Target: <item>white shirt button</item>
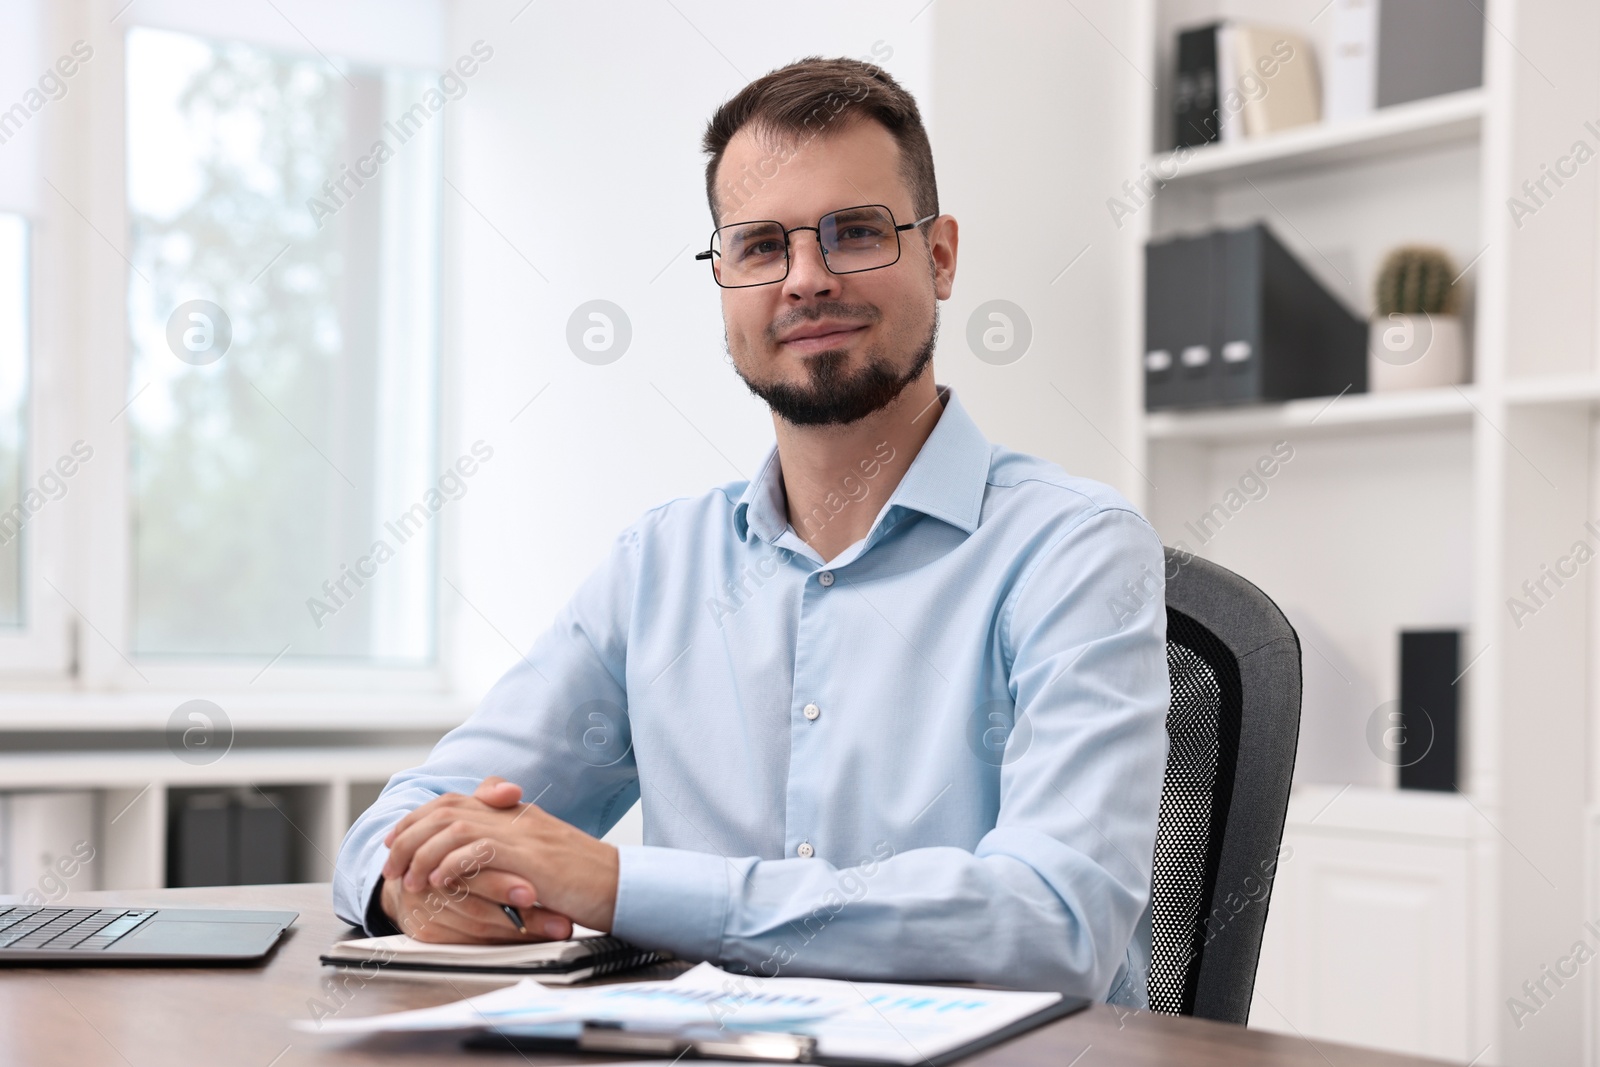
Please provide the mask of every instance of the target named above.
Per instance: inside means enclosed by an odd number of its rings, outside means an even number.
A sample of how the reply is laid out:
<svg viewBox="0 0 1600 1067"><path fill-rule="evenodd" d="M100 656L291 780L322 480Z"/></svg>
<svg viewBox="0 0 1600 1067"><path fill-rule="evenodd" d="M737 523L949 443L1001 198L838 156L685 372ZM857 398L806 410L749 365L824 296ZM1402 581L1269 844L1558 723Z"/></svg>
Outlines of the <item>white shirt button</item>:
<svg viewBox="0 0 1600 1067"><path fill-rule="evenodd" d="M820 708L814 703L809 703L803 707L803 714L806 719L814 721L820 716Z"/></svg>
<svg viewBox="0 0 1600 1067"><path fill-rule="evenodd" d="M797 848L797 853L800 858L811 858L814 854L814 847L808 842L801 842Z"/></svg>
<svg viewBox="0 0 1600 1067"><path fill-rule="evenodd" d="M830 587L834 582L834 574L830 571L822 571L818 576L819 583L824 587Z"/></svg>

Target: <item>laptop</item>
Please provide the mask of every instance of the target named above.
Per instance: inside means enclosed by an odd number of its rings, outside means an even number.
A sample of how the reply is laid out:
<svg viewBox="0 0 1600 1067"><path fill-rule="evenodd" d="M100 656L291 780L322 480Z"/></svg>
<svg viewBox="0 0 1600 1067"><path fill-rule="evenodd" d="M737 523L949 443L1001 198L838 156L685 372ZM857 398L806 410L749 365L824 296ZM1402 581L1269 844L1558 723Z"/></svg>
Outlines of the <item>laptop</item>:
<svg viewBox="0 0 1600 1067"><path fill-rule="evenodd" d="M147 961L245 961L263 957L299 915L292 911L262 911L201 908L144 908L36 906L0 903L0 966L50 962L101 963Z"/></svg>

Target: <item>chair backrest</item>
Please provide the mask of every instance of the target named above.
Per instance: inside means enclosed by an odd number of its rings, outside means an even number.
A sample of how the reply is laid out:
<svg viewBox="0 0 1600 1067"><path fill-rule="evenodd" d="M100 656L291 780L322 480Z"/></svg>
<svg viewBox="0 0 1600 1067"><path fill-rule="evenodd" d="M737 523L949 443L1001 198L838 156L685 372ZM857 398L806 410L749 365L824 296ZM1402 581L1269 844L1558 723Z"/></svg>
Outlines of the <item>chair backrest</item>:
<svg viewBox="0 0 1600 1067"><path fill-rule="evenodd" d="M1226 569L1186 553L1166 548L1167 651L1172 693L1167 722L1170 745L1163 786L1152 886L1152 956L1149 992L1151 1010L1245 1024L1248 1016L1271 886L1275 875L1296 750L1301 704L1301 661L1298 637L1281 611L1259 588Z"/></svg>

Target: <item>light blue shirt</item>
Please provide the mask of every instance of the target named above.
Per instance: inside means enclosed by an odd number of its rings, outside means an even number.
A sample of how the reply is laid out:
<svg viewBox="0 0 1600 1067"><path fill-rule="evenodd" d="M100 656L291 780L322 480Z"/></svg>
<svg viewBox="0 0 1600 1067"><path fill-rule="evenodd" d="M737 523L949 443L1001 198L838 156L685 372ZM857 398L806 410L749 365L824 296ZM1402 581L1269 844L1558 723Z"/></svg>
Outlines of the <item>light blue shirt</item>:
<svg viewBox="0 0 1600 1067"><path fill-rule="evenodd" d="M1147 1006L1152 861L1166 753L1168 700L1162 547L1152 527L1112 488L988 442L949 390L935 427L864 538L826 562L790 526L776 448L753 479L659 505L627 528L542 637L419 767L398 773L343 841L334 888L337 914L361 927L387 853L381 838L403 813L448 791L470 793L490 773L515 781L543 809L593 835L603 835L642 796L644 846L623 845L613 932L633 942L754 974L977 981ZM892 450L884 443L808 520L813 529L855 504Z"/></svg>

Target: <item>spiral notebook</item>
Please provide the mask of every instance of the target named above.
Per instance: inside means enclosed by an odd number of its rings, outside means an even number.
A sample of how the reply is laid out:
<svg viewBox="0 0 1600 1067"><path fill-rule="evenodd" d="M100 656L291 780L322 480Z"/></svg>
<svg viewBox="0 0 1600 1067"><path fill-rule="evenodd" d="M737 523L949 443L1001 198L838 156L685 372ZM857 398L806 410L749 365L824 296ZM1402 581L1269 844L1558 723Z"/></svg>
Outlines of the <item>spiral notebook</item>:
<svg viewBox="0 0 1600 1067"><path fill-rule="evenodd" d="M545 984L565 984L633 969L672 958L668 953L638 947L619 938L577 926L574 938L561 941L509 944L447 944L418 941L403 934L339 941L320 957L322 963L344 968L377 966L382 971L429 972L512 978L532 977Z"/></svg>

